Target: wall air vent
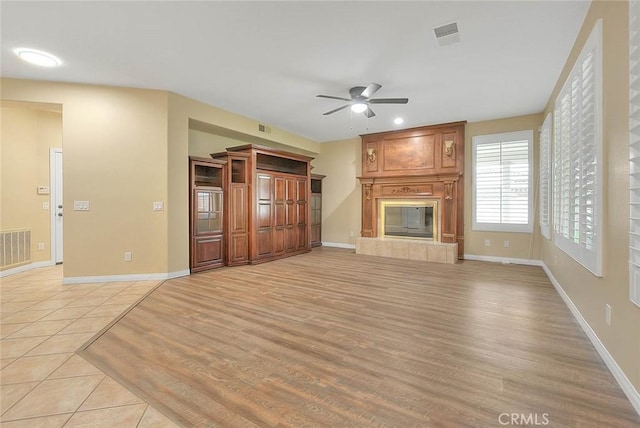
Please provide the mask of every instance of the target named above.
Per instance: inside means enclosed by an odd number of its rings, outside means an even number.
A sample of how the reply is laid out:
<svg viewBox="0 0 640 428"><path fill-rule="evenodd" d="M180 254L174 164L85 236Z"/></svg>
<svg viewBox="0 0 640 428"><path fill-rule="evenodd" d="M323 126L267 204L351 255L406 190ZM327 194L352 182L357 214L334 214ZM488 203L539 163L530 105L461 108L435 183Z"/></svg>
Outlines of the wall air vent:
<svg viewBox="0 0 640 428"><path fill-rule="evenodd" d="M459 42L460 38L458 24L457 22L451 23L434 28L434 32L439 46L444 46Z"/></svg>
<svg viewBox="0 0 640 428"><path fill-rule="evenodd" d="M258 131L261 132L269 134L271 133L271 128L267 126L262 124L258 124Z"/></svg>

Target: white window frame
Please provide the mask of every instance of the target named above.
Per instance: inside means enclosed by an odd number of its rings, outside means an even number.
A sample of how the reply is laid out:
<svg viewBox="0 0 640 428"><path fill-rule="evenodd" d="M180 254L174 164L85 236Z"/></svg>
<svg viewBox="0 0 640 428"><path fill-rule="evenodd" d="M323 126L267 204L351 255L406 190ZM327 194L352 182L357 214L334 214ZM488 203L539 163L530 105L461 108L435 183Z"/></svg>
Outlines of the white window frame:
<svg viewBox="0 0 640 428"><path fill-rule="evenodd" d="M552 216L551 205L552 184L551 175L551 149L552 115L550 112L546 117L540 130L539 149L539 221L541 235L550 241L551 238L551 220Z"/></svg>
<svg viewBox="0 0 640 428"><path fill-rule="evenodd" d="M629 157L630 161L629 182L629 287L630 301L640 307L640 1L629 1Z"/></svg>
<svg viewBox="0 0 640 428"><path fill-rule="evenodd" d="M595 275L602 276L603 214L603 169L602 128L602 21L598 19L593 29L555 101L554 108L553 207L554 217L553 224L555 245ZM580 120L577 129L571 129L567 133L561 119L563 110L562 106L563 100L569 99L575 107L571 90L578 80L583 88L582 68L589 54L593 54L594 97L593 126L591 133ZM585 205L582 201L575 203L583 195L576 195L571 188L584 187L584 182L588 181L584 173L587 167L573 168L568 163L575 161L582 165L586 159L572 157L577 153L587 153L591 147L595 160L593 179L592 215L588 216L579 209ZM585 110L581 102L577 108L580 118ZM582 231L592 229L592 235ZM585 243L585 238L591 239L591 244ZM569 117L575 116L571 107ZM571 174L571 171L580 171L580 174ZM575 226L578 222L577 237ZM582 102L582 92L578 96Z"/></svg>
<svg viewBox="0 0 640 428"><path fill-rule="evenodd" d="M472 178L473 182L472 191L472 229L479 231L511 232L524 233L533 233L534 214L533 201L534 178L533 174L534 160L533 150L534 138L533 130L515 131L514 132L476 136L472 137ZM476 218L477 211L476 188L476 157L478 145L486 144L505 143L519 141L527 140L528 154L528 220L526 224L496 223L492 223L478 222Z"/></svg>

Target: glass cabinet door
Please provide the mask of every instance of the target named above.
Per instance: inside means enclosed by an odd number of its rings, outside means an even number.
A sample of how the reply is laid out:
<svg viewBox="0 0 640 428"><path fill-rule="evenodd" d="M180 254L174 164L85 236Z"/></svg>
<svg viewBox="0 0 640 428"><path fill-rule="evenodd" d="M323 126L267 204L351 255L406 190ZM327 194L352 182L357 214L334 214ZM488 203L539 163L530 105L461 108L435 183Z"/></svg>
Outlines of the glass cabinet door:
<svg viewBox="0 0 640 428"><path fill-rule="evenodd" d="M196 194L197 207L196 214L197 218L195 232L196 235L207 234L218 232L222 232L223 222L222 192L217 190L207 190L197 189Z"/></svg>

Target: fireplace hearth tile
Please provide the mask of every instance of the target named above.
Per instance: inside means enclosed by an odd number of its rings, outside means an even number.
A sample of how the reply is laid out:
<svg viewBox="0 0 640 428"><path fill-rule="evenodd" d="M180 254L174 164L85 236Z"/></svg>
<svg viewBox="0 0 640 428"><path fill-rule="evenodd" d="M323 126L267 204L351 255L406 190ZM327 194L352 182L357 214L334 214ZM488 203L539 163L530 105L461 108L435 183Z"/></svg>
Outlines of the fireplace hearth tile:
<svg viewBox="0 0 640 428"><path fill-rule="evenodd" d="M412 260L427 261L427 248L424 244L417 242L409 242L409 256L408 258Z"/></svg>
<svg viewBox="0 0 640 428"><path fill-rule="evenodd" d="M427 261L435 262L440 263L447 263L447 248L443 245L434 244L436 245L427 246Z"/></svg>
<svg viewBox="0 0 640 428"><path fill-rule="evenodd" d="M431 262L452 264L457 262L457 244L443 243L413 239L368 238L359 237L356 241L356 254L373 255L385 257L408 259Z"/></svg>

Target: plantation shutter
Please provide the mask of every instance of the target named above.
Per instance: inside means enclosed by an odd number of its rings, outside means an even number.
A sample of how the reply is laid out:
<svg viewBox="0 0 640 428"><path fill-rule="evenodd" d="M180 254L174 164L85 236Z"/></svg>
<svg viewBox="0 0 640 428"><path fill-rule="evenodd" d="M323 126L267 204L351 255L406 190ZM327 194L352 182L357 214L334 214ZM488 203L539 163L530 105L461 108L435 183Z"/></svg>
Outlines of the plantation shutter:
<svg viewBox="0 0 640 428"><path fill-rule="evenodd" d="M629 243L630 285L630 300L640 307L640 4L632 0L629 11L629 55L630 69L629 82L630 86L629 91L629 114L630 172Z"/></svg>
<svg viewBox="0 0 640 428"><path fill-rule="evenodd" d="M474 230L492 230L530 232L531 224L531 207L530 170L531 156L530 152L533 139L531 130L521 132L474 137L473 142L474 182Z"/></svg>
<svg viewBox="0 0 640 428"><path fill-rule="evenodd" d="M600 20L593 31L555 103L554 118L554 236L556 245L597 275L601 275L601 245L602 179L600 122L601 118L601 81Z"/></svg>
<svg viewBox="0 0 640 428"><path fill-rule="evenodd" d="M539 218L541 234L547 239L551 239L550 224L550 216L551 172L551 114L548 114L543 123L540 134L540 145L539 184L539 208L540 206Z"/></svg>

